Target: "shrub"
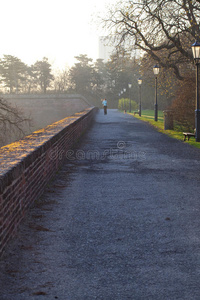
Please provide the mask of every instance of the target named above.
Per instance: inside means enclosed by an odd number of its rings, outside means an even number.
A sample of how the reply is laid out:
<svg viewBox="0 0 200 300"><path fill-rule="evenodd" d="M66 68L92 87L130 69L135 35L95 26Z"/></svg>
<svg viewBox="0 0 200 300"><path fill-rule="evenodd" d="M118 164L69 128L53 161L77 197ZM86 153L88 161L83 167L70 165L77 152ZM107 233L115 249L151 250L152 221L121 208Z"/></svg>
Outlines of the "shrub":
<svg viewBox="0 0 200 300"><path fill-rule="evenodd" d="M130 99L126 98L123 98L119 99L118 105L118 109L120 110L124 110L129 111L130 101ZM131 108L132 112L134 109L134 111L138 109L138 104L133 100L131 100Z"/></svg>

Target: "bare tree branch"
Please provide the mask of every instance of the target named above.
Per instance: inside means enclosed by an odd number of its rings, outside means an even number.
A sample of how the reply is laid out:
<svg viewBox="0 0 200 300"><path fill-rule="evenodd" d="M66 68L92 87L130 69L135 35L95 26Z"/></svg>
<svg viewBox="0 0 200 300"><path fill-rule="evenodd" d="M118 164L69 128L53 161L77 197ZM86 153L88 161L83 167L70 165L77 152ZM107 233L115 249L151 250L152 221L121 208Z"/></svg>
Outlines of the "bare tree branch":
<svg viewBox="0 0 200 300"><path fill-rule="evenodd" d="M166 68L173 68L178 79L183 79L184 75L181 72L180 64L190 64L193 60L191 49L191 45L195 40L200 38L199 21L200 23L200 4L193 0L156 0L142 0L138 1L128 0L124 2L120 2L118 9L109 12L109 18L105 19L105 24L110 28L112 35L116 35L117 45L123 44L127 45L127 40L131 48L135 46L147 53L156 61Z"/></svg>
<svg viewBox="0 0 200 300"><path fill-rule="evenodd" d="M0 130L1 134L0 139L0 146L8 142L10 137L15 137L15 139L18 139L22 137L26 134L26 127L30 128L31 120L30 118L25 116L20 109L12 105L5 100L1 98L0 99Z"/></svg>

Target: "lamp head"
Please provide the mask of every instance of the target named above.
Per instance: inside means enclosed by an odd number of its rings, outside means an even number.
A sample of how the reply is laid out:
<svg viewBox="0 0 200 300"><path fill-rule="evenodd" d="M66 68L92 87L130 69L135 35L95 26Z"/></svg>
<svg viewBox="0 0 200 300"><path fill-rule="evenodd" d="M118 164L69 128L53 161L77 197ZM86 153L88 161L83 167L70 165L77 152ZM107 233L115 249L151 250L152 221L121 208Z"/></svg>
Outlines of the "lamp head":
<svg viewBox="0 0 200 300"><path fill-rule="evenodd" d="M200 61L200 44L197 40L193 45L192 43L192 51L194 60L197 65Z"/></svg>
<svg viewBox="0 0 200 300"><path fill-rule="evenodd" d="M153 68L154 75L157 76L159 73L160 67L156 64Z"/></svg>

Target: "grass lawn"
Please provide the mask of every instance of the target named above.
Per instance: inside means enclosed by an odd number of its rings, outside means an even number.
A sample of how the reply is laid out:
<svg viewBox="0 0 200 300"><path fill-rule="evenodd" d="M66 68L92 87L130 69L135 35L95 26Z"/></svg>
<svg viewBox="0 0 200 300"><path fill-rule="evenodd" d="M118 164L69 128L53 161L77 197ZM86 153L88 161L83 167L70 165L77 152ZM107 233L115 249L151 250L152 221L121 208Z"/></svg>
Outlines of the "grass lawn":
<svg viewBox="0 0 200 300"><path fill-rule="evenodd" d="M154 110L143 110L142 112L142 116L148 119L150 119L154 120ZM158 111L158 121L163 121L164 119L163 115L163 111Z"/></svg>
<svg viewBox="0 0 200 300"><path fill-rule="evenodd" d="M129 114L143 121L147 122L156 128L158 131L168 135L169 136L176 139L180 140L185 143L187 143L195 147L200 148L200 143L195 141L195 137L191 137L189 141L182 141L184 140L183 131L169 130L164 130L164 122L163 113L162 111L158 111L158 122L154 121L154 110L143 110L140 118L138 114L133 115L135 114L133 113L129 113Z"/></svg>

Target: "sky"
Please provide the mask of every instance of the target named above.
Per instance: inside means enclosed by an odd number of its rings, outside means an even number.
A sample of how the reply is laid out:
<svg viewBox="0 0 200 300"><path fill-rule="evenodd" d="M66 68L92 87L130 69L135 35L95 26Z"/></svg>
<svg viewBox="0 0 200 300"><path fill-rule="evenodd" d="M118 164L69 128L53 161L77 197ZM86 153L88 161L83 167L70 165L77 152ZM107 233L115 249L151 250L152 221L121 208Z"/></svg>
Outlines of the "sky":
<svg viewBox="0 0 200 300"><path fill-rule="evenodd" d="M76 61L73 57L82 54L86 54L95 61L98 57L98 37L106 33L98 29L98 24L96 20L97 16L103 16L107 10L107 6L116 2L116 0L0 0L0 8L1 12L0 19L0 58L5 54L13 55L17 57L29 66L44 57L48 57L49 61L52 65L54 69L64 70L67 66L71 67Z"/></svg>

